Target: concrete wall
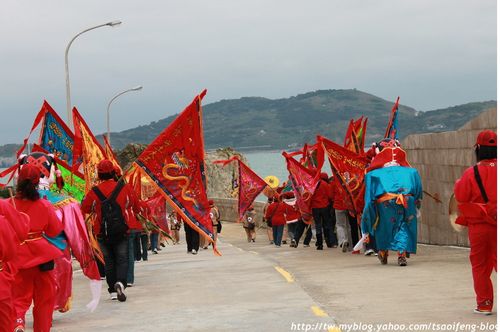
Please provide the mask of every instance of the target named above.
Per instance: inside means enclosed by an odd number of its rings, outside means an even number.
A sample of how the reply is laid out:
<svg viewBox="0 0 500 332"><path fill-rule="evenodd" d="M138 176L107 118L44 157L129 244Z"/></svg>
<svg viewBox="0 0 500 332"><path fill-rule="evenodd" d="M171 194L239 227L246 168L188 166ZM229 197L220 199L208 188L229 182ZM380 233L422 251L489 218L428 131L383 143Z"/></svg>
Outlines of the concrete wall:
<svg viewBox="0 0 500 332"><path fill-rule="evenodd" d="M218 198L210 198L213 199L216 206L218 207L221 214L221 218L223 221L238 222L238 209L237 205L238 199ZM260 202L254 202L254 208L257 213L256 218L256 223L257 227L261 227L262 221L262 212L265 204ZM264 227L266 225L262 225Z"/></svg>
<svg viewBox="0 0 500 332"><path fill-rule="evenodd" d="M475 163L473 148L478 133L485 129L497 130L496 108L482 113L456 131L430 134L410 135L402 143L402 147L406 150L409 162L417 168L422 178L423 189L432 194L437 194L443 203L438 203L425 194L421 210L422 216L419 226L419 242L430 244L468 246L467 231L455 232L450 224L448 216L448 206L455 182L462 174L465 169Z"/></svg>

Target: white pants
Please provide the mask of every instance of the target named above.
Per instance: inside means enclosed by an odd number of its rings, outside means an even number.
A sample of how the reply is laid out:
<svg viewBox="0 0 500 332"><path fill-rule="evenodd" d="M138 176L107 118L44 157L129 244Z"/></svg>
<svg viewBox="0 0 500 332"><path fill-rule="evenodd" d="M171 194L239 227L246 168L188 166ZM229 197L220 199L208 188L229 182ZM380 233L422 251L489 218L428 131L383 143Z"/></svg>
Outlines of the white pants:
<svg viewBox="0 0 500 332"><path fill-rule="evenodd" d="M351 235L351 230L350 225L348 219L348 211L346 210L335 210L336 222L336 229L338 241L339 245L340 245L345 242L349 242L349 249L350 247L351 249L354 244L350 243Z"/></svg>

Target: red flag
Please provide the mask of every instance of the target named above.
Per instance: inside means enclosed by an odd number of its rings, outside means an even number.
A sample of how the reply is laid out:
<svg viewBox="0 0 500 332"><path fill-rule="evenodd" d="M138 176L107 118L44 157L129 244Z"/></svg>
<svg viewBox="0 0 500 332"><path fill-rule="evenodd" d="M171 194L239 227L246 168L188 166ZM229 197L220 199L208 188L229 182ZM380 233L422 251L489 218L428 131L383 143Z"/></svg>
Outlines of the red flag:
<svg viewBox="0 0 500 332"><path fill-rule="evenodd" d="M204 160L204 148L202 132L201 100L207 94L205 89L201 94L195 97L191 104L186 107L177 117L143 152L134 162L149 179L152 184L157 187L167 201L191 227L197 230L203 236L213 243L215 252L218 253L213 238L213 228L209 213L210 209L206 193L205 167Z"/></svg>
<svg viewBox="0 0 500 332"><path fill-rule="evenodd" d="M344 141L344 147L353 152L360 154L364 154L364 145L366 132L367 120L369 119L362 117L354 121L352 118L347 129Z"/></svg>
<svg viewBox="0 0 500 332"><path fill-rule="evenodd" d="M171 233L166 216L167 211L166 210L166 202L165 198L161 195L157 195L147 200L146 203L150 211L150 215L155 223L165 232L170 235Z"/></svg>
<svg viewBox="0 0 500 332"><path fill-rule="evenodd" d="M362 213L364 206L364 177L366 165L366 158L355 153L323 137L318 136L318 140L324 148L329 160L333 174L347 197L346 205L351 213L358 216Z"/></svg>
<svg viewBox="0 0 500 332"><path fill-rule="evenodd" d="M105 154L107 159L110 160L114 165L116 167L114 168L119 170L121 175L123 171L121 167L118 162L116 155L113 150L106 135L103 135L104 145Z"/></svg>
<svg viewBox="0 0 500 332"><path fill-rule="evenodd" d="M97 164L106 157L105 152L76 108L73 108L73 120L75 131L75 140L73 148L73 160L77 160L82 157L83 172L86 186L85 193L87 193L95 184L97 180ZM73 166L73 170L76 170L77 165L74 162Z"/></svg>
<svg viewBox="0 0 500 332"><path fill-rule="evenodd" d="M319 174L316 170L308 169L290 155L285 152L282 153L286 160L287 168L289 172L289 176L296 199L299 210L305 221L311 220L312 215L311 208L311 199L317 186L319 179Z"/></svg>
<svg viewBox="0 0 500 332"><path fill-rule="evenodd" d="M399 100L399 96L398 96L396 101L391 111L391 112L388 125L385 133L384 138L398 139L398 116Z"/></svg>
<svg viewBox="0 0 500 332"><path fill-rule="evenodd" d="M228 164L229 162L234 161L238 161L239 177L239 184L238 191L239 189L238 204L238 213L240 222L244 218L244 214L247 210L249 206L253 203L256 197L267 187L267 183L261 178L251 169L244 163L236 157L231 158L227 160L213 161L217 164L220 163L224 166Z"/></svg>

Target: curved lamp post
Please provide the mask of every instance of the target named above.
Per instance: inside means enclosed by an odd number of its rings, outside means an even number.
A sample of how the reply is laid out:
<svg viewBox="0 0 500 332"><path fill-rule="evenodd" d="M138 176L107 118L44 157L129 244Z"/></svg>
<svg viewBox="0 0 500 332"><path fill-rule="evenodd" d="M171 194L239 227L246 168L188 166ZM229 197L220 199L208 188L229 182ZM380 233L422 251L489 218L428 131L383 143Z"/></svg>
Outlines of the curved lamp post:
<svg viewBox="0 0 500 332"><path fill-rule="evenodd" d="M68 58L68 54L70 47L75 39L84 33L95 29L107 26L113 27L121 24L121 21L112 21L107 23L98 25L84 30L79 33L72 38L68 44L65 51L65 63L66 85L66 94L67 108L68 124L71 128L72 119L71 114L71 109L70 86L69 75Z"/></svg>
<svg viewBox="0 0 500 332"><path fill-rule="evenodd" d="M107 135L108 143L111 144L110 137L110 107L113 101L122 95L129 92L142 90L143 87L140 85L126 90L125 90L117 94L112 98L108 104L107 109Z"/></svg>

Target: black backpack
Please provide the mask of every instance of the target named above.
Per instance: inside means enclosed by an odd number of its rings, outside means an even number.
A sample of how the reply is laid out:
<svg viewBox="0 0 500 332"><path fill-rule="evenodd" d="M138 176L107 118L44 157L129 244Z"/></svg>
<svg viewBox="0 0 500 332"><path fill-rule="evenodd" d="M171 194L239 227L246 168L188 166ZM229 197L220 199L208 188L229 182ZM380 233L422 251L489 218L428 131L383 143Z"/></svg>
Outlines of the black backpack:
<svg viewBox="0 0 500 332"><path fill-rule="evenodd" d="M119 181L111 194L109 198L108 198L101 192L97 186L93 187L92 189L99 199L101 203L101 233L107 241L119 240L124 237L128 229L128 226L125 221L122 210L116 199L124 185L123 181Z"/></svg>

